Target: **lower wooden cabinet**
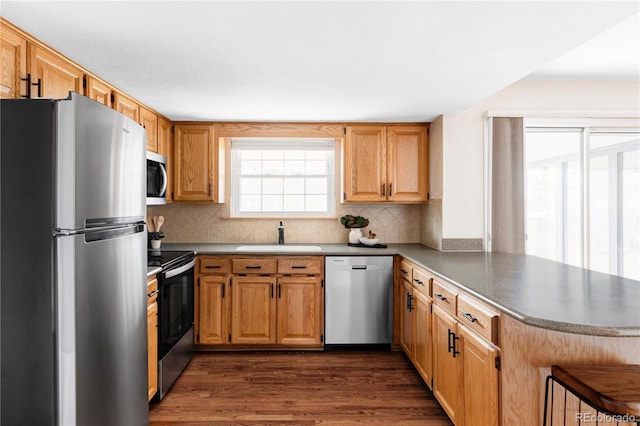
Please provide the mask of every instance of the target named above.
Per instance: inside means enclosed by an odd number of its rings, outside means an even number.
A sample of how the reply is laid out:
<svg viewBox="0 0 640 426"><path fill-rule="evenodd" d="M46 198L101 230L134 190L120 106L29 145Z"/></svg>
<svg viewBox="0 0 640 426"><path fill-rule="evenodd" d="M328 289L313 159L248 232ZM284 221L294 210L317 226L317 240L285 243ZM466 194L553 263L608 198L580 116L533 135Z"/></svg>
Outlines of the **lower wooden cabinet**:
<svg viewBox="0 0 640 426"><path fill-rule="evenodd" d="M462 351L464 378L463 378L465 425L498 426L499 422L499 349L463 325L459 325L459 331L462 342Z"/></svg>
<svg viewBox="0 0 640 426"><path fill-rule="evenodd" d="M455 425L465 425L464 420L463 355L463 341L456 335L458 323L459 322L446 311L434 303L433 312L433 392L443 408Z"/></svg>
<svg viewBox="0 0 640 426"><path fill-rule="evenodd" d="M400 344L425 382L433 391L434 395L455 425L478 426L498 426L500 421L499 377L500 373L500 349L497 345L500 314L496 310L419 267L404 259L397 259L396 287L402 299L401 322Z"/></svg>
<svg viewBox="0 0 640 426"><path fill-rule="evenodd" d="M429 388L432 388L432 335L431 328L432 320L430 290L430 281L425 272L407 261L403 260L400 264L397 276L399 276L402 284L401 303L402 301L401 329L400 344Z"/></svg>
<svg viewBox="0 0 640 426"><path fill-rule="evenodd" d="M403 305L401 320L402 324L401 331L400 343L406 354L411 358L413 358L414 352L414 341L415 337L414 333L413 308L413 287L411 283L405 280L402 280L402 290L403 288L402 297Z"/></svg>
<svg viewBox="0 0 640 426"><path fill-rule="evenodd" d="M147 316L148 346L148 398L149 402L157 393L158 385L158 305L157 301L158 283L157 278L150 278L147 282Z"/></svg>
<svg viewBox="0 0 640 426"><path fill-rule="evenodd" d="M312 347L321 348L323 344L324 305L323 278L324 263L321 256L280 256L258 257L206 256L198 256L196 302L196 344L205 345L267 346Z"/></svg>
<svg viewBox="0 0 640 426"><path fill-rule="evenodd" d="M231 344L276 344L276 320L275 277L249 276L237 277L233 276L231 286L232 297L231 330Z"/></svg>
<svg viewBox="0 0 640 426"><path fill-rule="evenodd" d="M431 311L432 307L432 300L419 291L414 291L414 298L413 302L415 335L413 349L413 359L414 365L424 380L428 387L432 388L432 315Z"/></svg>
<svg viewBox="0 0 640 426"><path fill-rule="evenodd" d="M196 333L196 343L207 344L224 344L228 342L229 330L229 311L230 301L228 285L229 277L222 275L206 275L200 277L198 283L199 305L197 321L198 325L198 329Z"/></svg>
<svg viewBox="0 0 640 426"><path fill-rule="evenodd" d="M322 341L322 321L323 315L322 278L315 276L286 276L278 278L277 287L277 343L282 345L305 346L321 345Z"/></svg>

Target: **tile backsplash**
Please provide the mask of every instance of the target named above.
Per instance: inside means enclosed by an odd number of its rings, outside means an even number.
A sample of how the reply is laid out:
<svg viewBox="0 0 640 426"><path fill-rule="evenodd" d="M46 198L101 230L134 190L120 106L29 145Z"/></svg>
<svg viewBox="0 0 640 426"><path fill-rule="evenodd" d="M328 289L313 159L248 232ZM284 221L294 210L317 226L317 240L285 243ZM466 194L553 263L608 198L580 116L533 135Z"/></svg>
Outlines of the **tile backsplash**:
<svg viewBox="0 0 640 426"><path fill-rule="evenodd" d="M228 204L173 203L165 206L159 206L148 209L147 216L160 215L165 216L165 222L162 228L167 243L278 243L278 223L282 220L285 228L285 243L347 243L349 230L340 225L339 217L347 214L363 216L369 219L369 226L362 229L364 236L370 230L375 233L382 243L419 243L421 235L421 205L387 204L337 204L335 219L246 219L237 219L229 218L229 209Z"/></svg>

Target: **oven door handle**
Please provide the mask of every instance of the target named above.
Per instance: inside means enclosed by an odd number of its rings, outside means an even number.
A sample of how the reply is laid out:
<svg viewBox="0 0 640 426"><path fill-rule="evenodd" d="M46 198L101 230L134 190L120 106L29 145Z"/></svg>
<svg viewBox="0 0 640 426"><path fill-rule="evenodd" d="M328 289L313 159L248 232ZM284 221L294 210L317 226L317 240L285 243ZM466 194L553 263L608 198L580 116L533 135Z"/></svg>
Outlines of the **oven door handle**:
<svg viewBox="0 0 640 426"><path fill-rule="evenodd" d="M165 279L171 278L184 272L194 267L196 262L195 258L192 261L178 268L169 270L163 274Z"/></svg>

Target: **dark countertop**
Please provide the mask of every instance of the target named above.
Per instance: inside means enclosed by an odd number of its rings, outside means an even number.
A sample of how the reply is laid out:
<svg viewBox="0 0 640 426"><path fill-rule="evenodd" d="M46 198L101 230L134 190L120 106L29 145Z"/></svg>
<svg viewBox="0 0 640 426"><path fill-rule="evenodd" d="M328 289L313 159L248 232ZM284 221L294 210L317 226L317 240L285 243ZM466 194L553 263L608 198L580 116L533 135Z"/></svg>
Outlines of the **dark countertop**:
<svg viewBox="0 0 640 426"><path fill-rule="evenodd" d="M194 250L197 254L286 255L390 255L399 254L511 316L529 325L569 333L606 336L640 336L640 282L571 266L533 256L478 252L451 252L445 253L417 244L389 244L387 249L351 247L344 244L318 244L322 251L286 251L270 252L238 251L237 247L250 244L163 244L163 250Z"/></svg>

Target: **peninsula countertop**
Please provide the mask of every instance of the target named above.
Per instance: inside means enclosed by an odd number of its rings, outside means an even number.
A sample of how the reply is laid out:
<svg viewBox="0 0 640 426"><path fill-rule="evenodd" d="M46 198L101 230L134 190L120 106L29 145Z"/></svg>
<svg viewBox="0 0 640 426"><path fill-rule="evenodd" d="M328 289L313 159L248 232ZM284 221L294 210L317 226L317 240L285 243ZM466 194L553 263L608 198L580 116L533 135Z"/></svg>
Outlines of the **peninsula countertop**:
<svg viewBox="0 0 640 426"><path fill-rule="evenodd" d="M241 246L252 246L248 244L219 244L181 243L163 245L162 250L193 250L198 254L235 255L400 255L522 322L537 327L569 333L605 336L640 336L640 281L633 280L588 270L533 256L478 252L441 252L419 244L389 244L387 248L354 247L343 244L298 244L293 252L282 248L275 252L237 250ZM309 252L299 247L305 245L311 246ZM310 250L314 246L320 246L320 251Z"/></svg>

